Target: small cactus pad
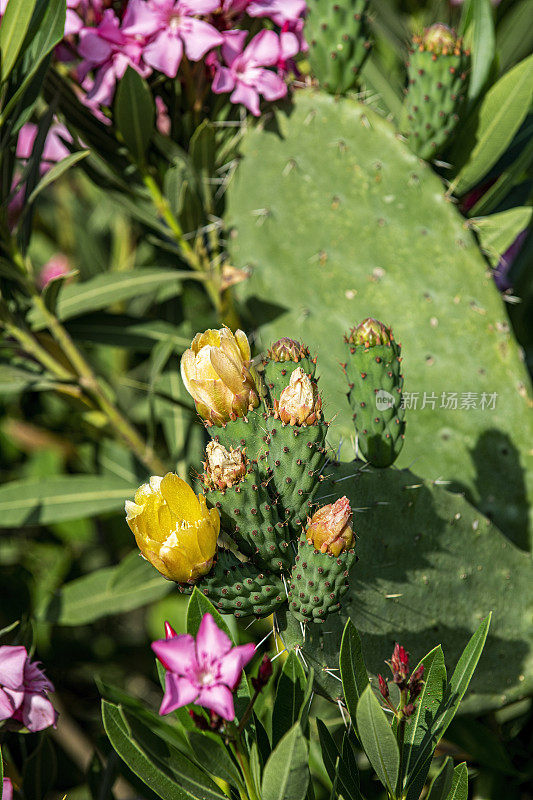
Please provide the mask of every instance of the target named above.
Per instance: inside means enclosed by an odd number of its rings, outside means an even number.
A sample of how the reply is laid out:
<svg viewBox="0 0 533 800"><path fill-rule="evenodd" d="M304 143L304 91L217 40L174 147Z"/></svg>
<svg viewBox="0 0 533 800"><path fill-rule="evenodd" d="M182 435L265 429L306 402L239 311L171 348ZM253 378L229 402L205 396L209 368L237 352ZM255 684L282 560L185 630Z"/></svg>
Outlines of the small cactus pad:
<svg viewBox="0 0 533 800"><path fill-rule="evenodd" d="M211 507L215 507L220 511L222 526L236 543L242 553L252 558L261 566L278 572L291 567L293 559L293 552L289 540L289 530L281 507L269 493L266 482L257 469L256 465L252 465L246 477L238 485L228 488L224 492L215 490L206 492L206 501Z"/></svg>
<svg viewBox="0 0 533 800"><path fill-rule="evenodd" d="M328 0L309 0L309 16L306 21L306 37L309 44L309 59L313 73L322 88L332 94L343 94L356 86L361 69L370 51L371 44L369 38L367 14L368 0L339 0L335 2Z"/></svg>
<svg viewBox="0 0 533 800"><path fill-rule="evenodd" d="M317 358L312 358L307 347L291 339L283 338L272 344L262 362L264 383L270 399L271 408L274 399L278 399L282 391L288 386L291 374L299 367L311 378L315 379Z"/></svg>
<svg viewBox="0 0 533 800"><path fill-rule="evenodd" d="M265 434L263 417L260 406L257 410L250 411L246 418L237 418L222 427L212 426L205 426L212 439L219 442L226 448L245 448L248 458L256 460L260 466L266 462L266 449L263 439Z"/></svg>
<svg viewBox="0 0 533 800"><path fill-rule="evenodd" d="M290 588L288 596L290 612L302 622L323 622L328 614L340 610L340 600L349 588L349 571L357 559L354 549L343 552L337 557L327 553L321 553L308 543L303 533L298 544L298 551L290 580Z"/></svg>
<svg viewBox="0 0 533 800"><path fill-rule="evenodd" d="M210 600L221 613L231 613L238 618L254 615L259 618L270 616L286 599L286 593L282 580L277 576L267 572L262 572L249 562L243 563L229 550L219 549L216 564L207 576L194 585ZM191 595L194 586L180 585L180 592Z"/></svg>
<svg viewBox="0 0 533 800"><path fill-rule="evenodd" d="M281 502L285 510L285 517L297 530L310 513L310 508L320 480L320 474L326 462L326 438L328 427L327 423L321 422L306 426L295 426L283 423L272 414L266 420L269 433L267 458L272 474L272 480L280 497Z"/></svg>
<svg viewBox="0 0 533 800"><path fill-rule="evenodd" d="M402 129L408 137L410 146L416 154L425 159L431 159L441 154L457 124L464 99L468 72L469 56L462 49L461 40L457 38L453 30L444 25L436 24L427 29L423 35L414 38L408 61L408 86L404 106Z"/></svg>
<svg viewBox="0 0 533 800"><path fill-rule="evenodd" d="M404 418L405 411L401 404L403 380L401 372L401 348L393 339L387 344L355 344L356 339L353 332L345 337L346 345L346 361L342 364L349 386L348 398L353 414L354 423L357 433L359 450L369 462L378 467L389 467L397 458L403 446L405 425Z"/></svg>

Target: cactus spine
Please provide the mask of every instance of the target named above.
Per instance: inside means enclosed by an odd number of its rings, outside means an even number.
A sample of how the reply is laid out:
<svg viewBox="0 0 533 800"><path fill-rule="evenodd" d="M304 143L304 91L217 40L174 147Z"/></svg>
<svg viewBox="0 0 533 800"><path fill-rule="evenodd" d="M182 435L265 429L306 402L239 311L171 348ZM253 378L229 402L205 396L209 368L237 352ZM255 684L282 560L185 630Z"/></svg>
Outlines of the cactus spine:
<svg viewBox="0 0 533 800"><path fill-rule="evenodd" d="M438 155L444 150L448 140L458 121L465 94L469 57L469 53L462 49L462 41L451 28L441 24L435 24L426 30L423 35L414 37L408 63L408 86L404 104L403 129L409 139L410 145L416 154L427 160Z"/></svg>
<svg viewBox="0 0 533 800"><path fill-rule="evenodd" d="M376 320L368 318L346 335L347 361L342 365L349 384L348 399L353 412L353 418L358 437L358 447L365 458L376 467L389 467L397 458L403 445L405 424L402 403L403 376L401 372L401 347L395 340L391 329Z"/></svg>
<svg viewBox="0 0 533 800"><path fill-rule="evenodd" d="M367 16L368 0L340 0L336 3L329 0L312 0L309 4L309 13L306 24L306 35L309 42L309 58L313 73L319 82L320 86L332 94L344 94L357 85L359 73L370 51L371 44L368 35L368 21Z"/></svg>

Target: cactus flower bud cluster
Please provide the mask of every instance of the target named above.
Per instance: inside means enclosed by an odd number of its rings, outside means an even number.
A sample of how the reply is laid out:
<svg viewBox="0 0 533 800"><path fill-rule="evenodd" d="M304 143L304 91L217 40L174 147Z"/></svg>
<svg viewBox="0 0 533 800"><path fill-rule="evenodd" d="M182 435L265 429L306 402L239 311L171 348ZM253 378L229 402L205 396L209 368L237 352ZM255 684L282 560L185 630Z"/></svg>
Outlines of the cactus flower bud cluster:
<svg viewBox="0 0 533 800"><path fill-rule="evenodd" d="M289 384L281 393L279 401L275 400L274 405L275 413L284 423L292 425L311 425L319 419L321 410L321 401L316 384L299 367L291 373Z"/></svg>
<svg viewBox="0 0 533 800"><path fill-rule="evenodd" d="M330 553L337 557L343 552L352 548L354 541L354 533L352 527L353 514L347 497L343 497L332 504L327 505L317 510L309 522L306 532L308 544L313 544L315 549L322 553Z"/></svg>
<svg viewBox="0 0 533 800"><path fill-rule="evenodd" d="M379 345L389 345L394 338L391 329L376 319L371 318L367 318L358 325L354 327L346 338L347 343L355 345L363 345L367 348Z"/></svg>

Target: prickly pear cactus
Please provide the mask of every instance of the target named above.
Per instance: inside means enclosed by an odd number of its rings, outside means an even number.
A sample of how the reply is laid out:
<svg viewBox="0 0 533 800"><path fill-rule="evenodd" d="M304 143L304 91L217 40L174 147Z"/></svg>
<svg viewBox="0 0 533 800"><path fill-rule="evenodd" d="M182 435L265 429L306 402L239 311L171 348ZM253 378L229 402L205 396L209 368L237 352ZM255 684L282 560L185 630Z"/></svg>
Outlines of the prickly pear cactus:
<svg viewBox="0 0 533 800"><path fill-rule="evenodd" d="M291 375L297 368L301 368L310 378L315 379L317 358L312 357L307 347L299 342L284 337L271 345L262 361L262 371L265 387L269 397L271 408L275 400L280 398L281 393L289 384Z"/></svg>
<svg viewBox="0 0 533 800"><path fill-rule="evenodd" d="M327 0L309 0L309 12L306 22L306 34L309 44L309 59L313 73L322 88L334 95L344 94L357 85L359 73L370 51L371 45L367 18L368 0L341 0L334 2Z"/></svg>
<svg viewBox="0 0 533 800"><path fill-rule="evenodd" d="M400 141L390 124L363 105L346 98L336 100L319 92L300 91L290 115L278 114L278 131L254 129L245 136L242 161L228 192L228 225L232 226L231 263L252 268L252 278L238 287L240 297L263 346L286 334L305 342L319 358L320 387L331 424L327 439L346 461L353 457L355 440L352 416L339 375L347 354L343 333L369 315L388 322L401 340L406 369L404 392L407 437L396 466L415 464L420 476L458 487L518 545L528 548L530 532L528 495L533 500L533 475L526 470L530 456L526 442L533 438L527 391L528 377L508 325L503 304L476 243L453 204L447 201L440 180ZM256 298L269 298L264 309ZM501 481L501 474L512 475L512 480Z"/></svg>
<svg viewBox="0 0 533 800"><path fill-rule="evenodd" d="M422 36L415 36L410 51L408 65L408 87L404 105L404 111L402 129L408 137L412 150L426 160L433 158L442 152L458 122L466 91L469 65L469 53L463 50L461 40L452 29L442 24L438 23L428 28Z"/></svg>
<svg viewBox="0 0 533 800"><path fill-rule="evenodd" d="M198 588L215 606L222 613L234 614L237 618L254 615L259 618L269 616L286 601L285 588L280 577L260 570L249 562L242 562L230 551L221 549L218 553L216 565L207 577L198 584ZM180 585L182 593L191 594L194 586Z"/></svg>
<svg viewBox="0 0 533 800"><path fill-rule="evenodd" d="M405 425L404 418L405 410L402 404L403 376L401 370L401 347L394 339L392 331L377 320L367 319L345 335L346 349L346 360L342 366L349 385L348 399L353 412L354 423L358 436L357 445L364 458L378 468L390 466L397 458L403 445Z"/></svg>

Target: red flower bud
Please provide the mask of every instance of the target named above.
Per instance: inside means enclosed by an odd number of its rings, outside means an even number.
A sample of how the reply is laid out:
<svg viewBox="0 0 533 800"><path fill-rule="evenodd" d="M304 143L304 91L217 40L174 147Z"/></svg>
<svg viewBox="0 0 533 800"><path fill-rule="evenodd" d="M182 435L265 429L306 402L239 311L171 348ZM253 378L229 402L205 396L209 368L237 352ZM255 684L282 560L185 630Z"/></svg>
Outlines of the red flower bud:
<svg viewBox="0 0 533 800"><path fill-rule="evenodd" d="M387 682L384 679L380 673L378 676L379 686L380 692L384 699L388 699L389 695L389 690Z"/></svg>
<svg viewBox="0 0 533 800"><path fill-rule="evenodd" d="M409 654L404 647L396 643L391 660L391 669L393 673L393 678L395 683L400 683L404 681L409 672Z"/></svg>
<svg viewBox="0 0 533 800"><path fill-rule="evenodd" d="M168 621L165 621L164 625L165 633L165 637L167 640L170 639L175 638L177 635L176 631L173 628Z"/></svg>
<svg viewBox="0 0 533 800"><path fill-rule="evenodd" d="M411 702L410 704L406 705L403 710L403 716L407 718L408 718L413 714L414 710L414 706Z"/></svg>
<svg viewBox="0 0 533 800"><path fill-rule="evenodd" d="M252 685L255 691L261 691L267 684L273 672L272 662L271 661L267 654L265 654L259 668L257 677L251 679Z"/></svg>

